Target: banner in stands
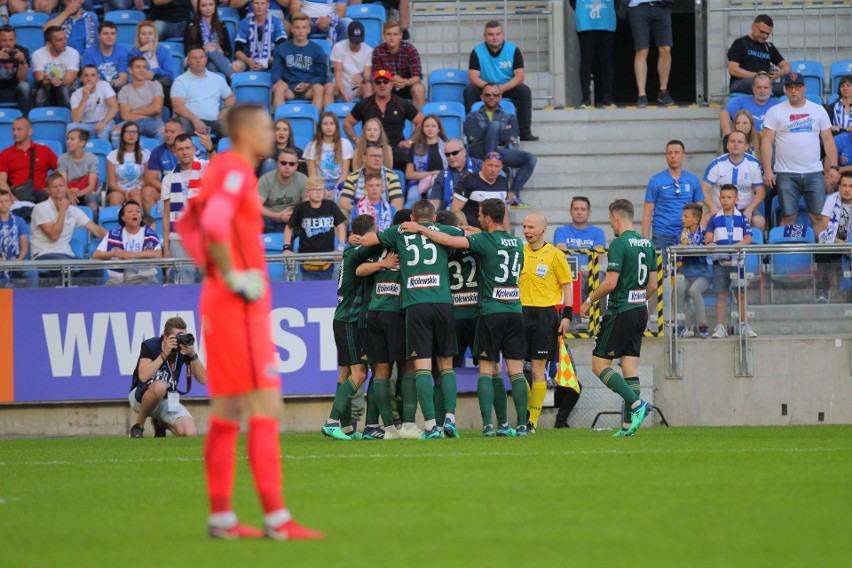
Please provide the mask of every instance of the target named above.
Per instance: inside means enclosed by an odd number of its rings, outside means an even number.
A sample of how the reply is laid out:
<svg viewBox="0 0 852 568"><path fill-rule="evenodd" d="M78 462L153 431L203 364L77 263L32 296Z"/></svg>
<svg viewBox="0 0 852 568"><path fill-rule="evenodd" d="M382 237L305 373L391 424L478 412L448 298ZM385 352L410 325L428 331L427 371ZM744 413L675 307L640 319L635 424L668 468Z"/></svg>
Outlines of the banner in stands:
<svg viewBox="0 0 852 568"><path fill-rule="evenodd" d="M168 318L180 315L187 323L188 331L197 337L199 354L204 359L205 355L198 309L199 285L165 286L94 287L0 290L0 340L7 338L11 341L0 344L0 402L34 402L126 399L142 341L160 335ZM270 317L271 337L278 350L278 369L282 377L282 393L286 395L330 395L334 393L338 374L332 326L336 297L335 281L325 282L278 282L272 284L273 308ZM459 390L475 390L476 372L470 368L459 373ZM205 386L194 382L190 396L208 396ZM185 390L185 377L181 377L180 388Z"/></svg>

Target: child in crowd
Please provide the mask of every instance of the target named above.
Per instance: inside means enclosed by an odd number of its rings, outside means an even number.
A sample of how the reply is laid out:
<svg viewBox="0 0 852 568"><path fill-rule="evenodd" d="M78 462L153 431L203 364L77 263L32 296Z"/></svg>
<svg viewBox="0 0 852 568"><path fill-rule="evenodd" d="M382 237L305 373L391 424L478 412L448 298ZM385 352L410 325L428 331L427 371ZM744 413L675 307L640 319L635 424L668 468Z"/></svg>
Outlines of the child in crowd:
<svg viewBox="0 0 852 568"><path fill-rule="evenodd" d="M27 259L29 248L29 226L22 218L11 213L12 199L12 193L0 189L0 267L4 266L2 261L22 261ZM23 279L35 280L35 271L8 271L0 269L0 288L12 287ZM35 286L35 282L31 282L29 286Z"/></svg>
<svg viewBox="0 0 852 568"><path fill-rule="evenodd" d="M703 294L710 286L710 272L706 257L702 256L687 256L678 264L678 279L676 283L678 310L686 314L688 298L691 298L694 306L697 331L700 337L705 338L709 337ZM701 226L703 211L702 203L691 203L683 206L682 221L683 229L677 244L697 247L704 244L705 232ZM681 336L685 338L695 337L695 330L684 321L684 328Z"/></svg>
<svg viewBox="0 0 852 568"><path fill-rule="evenodd" d="M375 219L378 230L381 231L393 225L393 218L396 211L383 197L384 183L381 175L376 173L365 173L364 189L366 195L356 203L355 213L352 218L365 214L370 215Z"/></svg>
<svg viewBox="0 0 852 568"><path fill-rule="evenodd" d="M90 133L84 129L75 128L66 133L66 142L67 152L59 156L57 171L65 177L69 188L68 197L72 205L86 205L96 212L99 205L99 197L97 193L98 183L107 181L98 179L99 164L98 159L95 155L85 150L85 146L90 137Z"/></svg>
<svg viewBox="0 0 852 568"><path fill-rule="evenodd" d="M725 184L720 189L719 199L722 209L708 220L705 236L705 243L719 245L751 244L752 230L747 218L737 208L738 190L735 185ZM713 265L713 287L717 294L716 309L716 325L712 338L723 338L728 336L725 320L726 303L732 280L731 275L735 272L741 281L745 282L745 275L738 268L729 255L715 255ZM745 299L741 289L738 289L737 297L740 313L740 334L746 334L750 339L758 336L745 320Z"/></svg>
<svg viewBox="0 0 852 568"><path fill-rule="evenodd" d="M330 112L324 112L321 116L319 126L316 130L313 140L305 148L304 156L307 162L309 176L319 176L323 178L325 185L327 199L336 199L336 188L346 180L350 172L351 161L353 154L353 147L349 140L342 137L338 120L335 114Z"/></svg>

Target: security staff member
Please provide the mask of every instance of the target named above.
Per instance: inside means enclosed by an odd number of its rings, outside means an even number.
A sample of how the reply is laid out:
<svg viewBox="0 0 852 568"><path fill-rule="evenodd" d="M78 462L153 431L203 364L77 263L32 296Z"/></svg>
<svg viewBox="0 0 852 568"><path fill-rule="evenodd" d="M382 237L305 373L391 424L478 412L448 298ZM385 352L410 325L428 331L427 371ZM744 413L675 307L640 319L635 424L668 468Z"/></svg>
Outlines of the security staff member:
<svg viewBox="0 0 852 568"><path fill-rule="evenodd" d="M572 274L566 260L564 252L544 240L547 224L545 217L538 213L532 213L524 219L523 230L527 243L524 247L524 263L519 282L521 301L523 308L526 343L526 360L531 362L533 383L528 405L529 418L528 431L533 434L537 426L546 392L545 368L548 362L558 358L558 333L566 333L570 326L572 312ZM555 308L559 304L565 304L560 317Z"/></svg>

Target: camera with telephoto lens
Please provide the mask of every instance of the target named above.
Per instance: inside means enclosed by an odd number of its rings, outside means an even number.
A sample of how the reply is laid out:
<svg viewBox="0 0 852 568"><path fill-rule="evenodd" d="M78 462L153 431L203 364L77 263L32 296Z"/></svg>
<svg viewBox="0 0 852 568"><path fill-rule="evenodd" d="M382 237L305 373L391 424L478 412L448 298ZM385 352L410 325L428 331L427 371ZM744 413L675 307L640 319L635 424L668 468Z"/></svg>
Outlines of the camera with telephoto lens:
<svg viewBox="0 0 852 568"><path fill-rule="evenodd" d="M190 347L194 345L195 339L193 335L188 333L177 333L176 338L177 344L181 346Z"/></svg>
<svg viewBox="0 0 852 568"><path fill-rule="evenodd" d="M19 52L15 49L9 49L11 50L7 50L6 52L9 57L15 57L17 54Z"/></svg>

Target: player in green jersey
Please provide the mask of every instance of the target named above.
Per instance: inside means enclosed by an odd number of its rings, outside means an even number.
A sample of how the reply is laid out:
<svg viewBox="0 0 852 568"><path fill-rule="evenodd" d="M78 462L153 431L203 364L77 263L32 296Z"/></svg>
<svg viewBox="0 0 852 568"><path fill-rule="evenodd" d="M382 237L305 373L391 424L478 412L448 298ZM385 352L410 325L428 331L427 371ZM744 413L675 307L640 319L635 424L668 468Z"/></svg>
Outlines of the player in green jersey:
<svg viewBox="0 0 852 568"><path fill-rule="evenodd" d="M354 433L351 425L347 425L351 409L351 401L354 394L367 377L367 356L363 347L362 335L359 326L364 300L363 279L358 277L356 273L357 267L375 253L377 249L367 246L354 246L345 250L339 267L337 292L338 299L333 321L333 330L338 355L339 381L330 415L321 431L324 435L341 440L351 440ZM375 219L369 215L360 215L353 220L352 227L353 233L362 235L376 232Z"/></svg>
<svg viewBox="0 0 852 568"><path fill-rule="evenodd" d="M443 428L455 433L456 379L451 360L456 351L456 342L451 293L448 284L448 255L446 249L420 235L402 232L401 226L393 226L381 232L366 234L352 241L368 246L380 244L397 251L402 279L402 305L406 312L406 356L414 363L417 398L425 421L424 439L441 438L441 431L436 422L432 382L432 358L437 360L446 412ZM412 206L411 223L432 227L437 232L458 236L464 232L455 227L435 224L435 208L428 200L420 200ZM410 429L414 425L403 423L403 429Z"/></svg>
<svg viewBox="0 0 852 568"><path fill-rule="evenodd" d="M626 412L621 430L615 436L632 436L652 410L651 405L640 398L638 368L642 340L648 319L647 298L657 290L657 273L656 252L652 242L633 229L634 209L630 200L618 199L609 205L610 224L616 237L609 246L607 272L603 283L589 295L581 308L582 315L586 316L591 304L609 295L607 312L601 320L596 336L592 359L592 370L606 386L623 398L626 409L630 409L628 421ZM611 367L612 360L620 357L623 376Z"/></svg>
<svg viewBox="0 0 852 568"><path fill-rule="evenodd" d="M523 245L520 239L506 232L503 222L506 211L505 203L499 199L486 199L480 205L478 217L483 232L466 236L452 236L415 223L403 223L403 231L421 234L441 245L458 249L469 249L476 257L479 274L479 317L477 326L475 355L479 358L478 396L484 425L483 436L494 437L492 414L495 392L493 377L499 370L501 352L506 362L512 388L512 396L518 416L518 430L511 429L508 423L498 424L498 435L527 435L526 418L528 395L528 388L523 371L525 348L524 326L518 281L523 265Z"/></svg>

